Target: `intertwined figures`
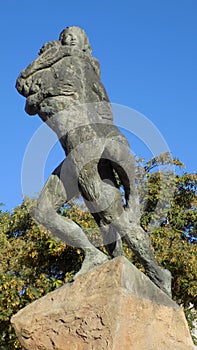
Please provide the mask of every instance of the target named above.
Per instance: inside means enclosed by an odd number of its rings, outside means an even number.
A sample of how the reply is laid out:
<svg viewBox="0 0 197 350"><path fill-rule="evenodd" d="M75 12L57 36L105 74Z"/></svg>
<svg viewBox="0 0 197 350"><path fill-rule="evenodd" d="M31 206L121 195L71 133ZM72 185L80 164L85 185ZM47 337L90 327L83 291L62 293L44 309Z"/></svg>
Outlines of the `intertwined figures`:
<svg viewBox="0 0 197 350"><path fill-rule="evenodd" d="M170 296L171 294L171 279L170 272L161 268L155 259L148 234L141 228L139 220L138 203L134 182L135 174L135 166L128 142L125 137L113 123L113 117L110 103L105 89L100 80L100 70L98 61L93 57L89 41L84 31L78 27L67 27L60 35L59 40L46 43L41 49L38 58L27 67L19 76L16 86L19 93L26 97L26 112L31 115L37 114L57 135L66 155L65 160L57 167L49 178L42 191L38 200L34 215L37 221L51 231L54 236L59 238L67 244L83 249L85 257L82 267L78 274L85 273L94 267L107 261L108 257L90 243L86 235L80 227L72 221L57 214L57 210L77 195L81 194L88 208L101 230L105 246L111 257L123 255L121 237L124 237L130 247L140 260L152 281ZM123 203L115 174L117 174L125 193L125 203Z"/></svg>

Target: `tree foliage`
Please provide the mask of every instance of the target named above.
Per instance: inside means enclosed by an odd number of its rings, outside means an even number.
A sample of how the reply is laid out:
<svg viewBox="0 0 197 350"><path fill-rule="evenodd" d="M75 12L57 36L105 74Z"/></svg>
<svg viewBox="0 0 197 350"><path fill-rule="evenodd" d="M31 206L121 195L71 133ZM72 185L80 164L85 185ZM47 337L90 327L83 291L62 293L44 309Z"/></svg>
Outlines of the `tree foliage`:
<svg viewBox="0 0 197 350"><path fill-rule="evenodd" d="M12 213L1 213L0 222L0 249L1 253L0 258L1 262L0 269L0 349L21 349L10 324L10 317L14 314L21 308L56 288L60 286L71 278L75 271L78 271L83 258L82 252L52 239L47 231L42 227L36 224L30 215L32 201L25 201L23 204L15 208Z"/></svg>
<svg viewBox="0 0 197 350"><path fill-rule="evenodd" d="M157 259L160 265L170 270L173 276L172 287L173 299L183 307L191 330L196 319L197 301L197 182L197 174L163 172L157 166L165 167L170 163L174 166L182 167L181 162L176 159L172 160L165 154L144 164L142 160L138 163L138 170L136 182L139 189L140 202L142 207L141 225L150 235ZM0 211L0 326L0 349L21 349L10 323L11 316L28 304L72 279L74 274L79 270L84 257L82 251L68 246L51 238L45 228L36 223L30 214L34 201L26 200L16 208L11 213ZM71 203L59 211L60 215L70 218L80 225L94 244L103 249L99 230L90 214L77 204ZM139 268L143 270L136 258L124 242L125 255Z"/></svg>

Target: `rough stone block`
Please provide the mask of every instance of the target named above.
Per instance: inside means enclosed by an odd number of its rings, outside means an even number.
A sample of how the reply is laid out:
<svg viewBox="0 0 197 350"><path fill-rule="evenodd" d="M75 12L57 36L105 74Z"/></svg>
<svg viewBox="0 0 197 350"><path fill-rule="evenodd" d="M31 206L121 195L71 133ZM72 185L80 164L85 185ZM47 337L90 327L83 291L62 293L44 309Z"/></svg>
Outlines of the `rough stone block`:
<svg viewBox="0 0 197 350"><path fill-rule="evenodd" d="M28 350L121 350L193 350L194 347L182 309L157 287L142 273L137 269L124 257L118 257L84 275L79 276L72 284L67 284L27 306L12 317L12 322L21 344Z"/></svg>

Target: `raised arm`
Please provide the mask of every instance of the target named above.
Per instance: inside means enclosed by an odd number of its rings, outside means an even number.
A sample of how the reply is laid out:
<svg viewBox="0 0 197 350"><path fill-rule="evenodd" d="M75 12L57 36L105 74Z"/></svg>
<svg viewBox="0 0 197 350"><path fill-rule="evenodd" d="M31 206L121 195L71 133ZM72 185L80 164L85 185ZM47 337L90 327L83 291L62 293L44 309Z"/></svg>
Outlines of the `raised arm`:
<svg viewBox="0 0 197 350"><path fill-rule="evenodd" d="M20 78L25 79L27 78L34 73L39 70L49 67L60 59L64 56L64 51L60 42L61 41L53 41L45 44L43 46L40 51L40 56L35 59L29 66L22 71L19 77Z"/></svg>

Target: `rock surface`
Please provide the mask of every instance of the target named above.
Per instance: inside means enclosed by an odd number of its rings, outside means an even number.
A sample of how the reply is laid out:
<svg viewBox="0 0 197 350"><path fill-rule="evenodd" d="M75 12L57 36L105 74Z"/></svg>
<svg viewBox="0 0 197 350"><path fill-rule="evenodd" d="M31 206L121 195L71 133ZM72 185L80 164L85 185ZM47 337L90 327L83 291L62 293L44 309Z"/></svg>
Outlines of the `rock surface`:
<svg viewBox="0 0 197 350"><path fill-rule="evenodd" d="M173 350L193 350L194 348L185 318L182 309L157 287L142 273L137 269L124 257L118 257L84 275L79 276L72 284L67 284L27 306L12 317L12 324L21 343L27 350L126 350Z"/></svg>

